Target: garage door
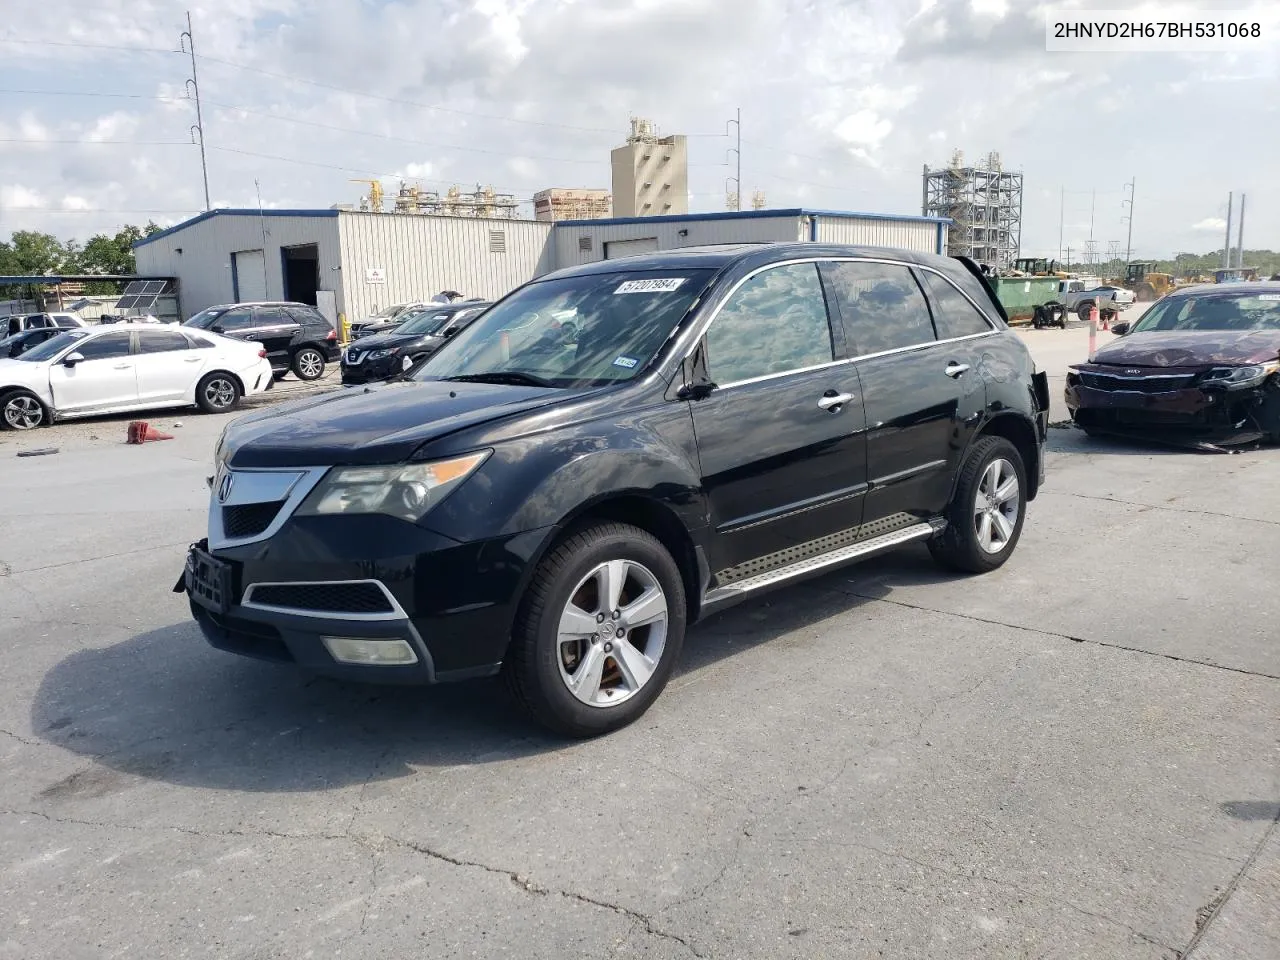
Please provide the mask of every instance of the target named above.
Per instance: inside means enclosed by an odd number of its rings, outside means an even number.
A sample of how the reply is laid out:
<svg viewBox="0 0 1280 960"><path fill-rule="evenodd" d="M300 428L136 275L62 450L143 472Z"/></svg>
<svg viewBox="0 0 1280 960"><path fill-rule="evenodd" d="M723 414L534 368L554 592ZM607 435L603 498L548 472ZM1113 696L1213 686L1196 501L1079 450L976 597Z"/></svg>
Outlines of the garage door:
<svg viewBox="0 0 1280 960"><path fill-rule="evenodd" d="M265 269L265 259L263 250L247 250L232 253L233 265L234 297L237 302L246 302L267 300Z"/></svg>
<svg viewBox="0 0 1280 960"><path fill-rule="evenodd" d="M604 247L604 259L614 259L659 251L658 239L654 238L648 238L605 242Z"/></svg>

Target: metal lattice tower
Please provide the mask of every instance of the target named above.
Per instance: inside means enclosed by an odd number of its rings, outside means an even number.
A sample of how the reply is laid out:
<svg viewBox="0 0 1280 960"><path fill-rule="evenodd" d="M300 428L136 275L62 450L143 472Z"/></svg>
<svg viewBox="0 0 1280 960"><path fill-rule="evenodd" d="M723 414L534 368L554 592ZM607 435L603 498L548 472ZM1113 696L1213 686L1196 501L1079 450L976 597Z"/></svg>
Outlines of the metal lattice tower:
<svg viewBox="0 0 1280 960"><path fill-rule="evenodd" d="M965 166L961 152L956 150L948 166L931 170L927 164L924 168L922 213L927 216L947 217L952 220L948 235L948 253L966 256L997 271L1009 270L1020 253L1020 231L1022 211L1023 174L1004 171L998 153L990 153L983 162L975 166Z"/></svg>

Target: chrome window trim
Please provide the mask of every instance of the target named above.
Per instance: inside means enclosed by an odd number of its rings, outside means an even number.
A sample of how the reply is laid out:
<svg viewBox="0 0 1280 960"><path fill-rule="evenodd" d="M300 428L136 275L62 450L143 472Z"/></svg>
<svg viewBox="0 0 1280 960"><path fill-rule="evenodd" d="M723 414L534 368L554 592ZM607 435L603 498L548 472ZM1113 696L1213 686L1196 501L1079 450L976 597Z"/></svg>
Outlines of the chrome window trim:
<svg viewBox="0 0 1280 960"><path fill-rule="evenodd" d="M368 622L379 622L408 620L408 615L384 583L375 579L362 579L358 580L257 582L246 587L240 606L261 611L305 616L322 619ZM390 611L378 613L366 613L331 611L320 611L302 607L291 607L257 603L252 600L253 592L260 587L271 587L344 586L354 584L372 584L381 591L392 607Z"/></svg>
<svg viewBox="0 0 1280 960"><path fill-rule="evenodd" d="M950 284L974 306L991 327L988 331L955 338L939 339L855 356L801 368L762 375L758 377L716 385L716 392L766 381L922 349L939 345L958 343L996 335L1004 332L995 326L985 312L965 292L934 268L890 258L838 256L816 256L782 260L757 267L735 282L707 318L691 329L688 339L691 343L682 357L681 364L688 362L705 334L727 303L746 282L766 270L795 264L837 262L876 263L931 271ZM921 290L922 294L928 303L927 291ZM834 319L827 308L829 322Z"/></svg>

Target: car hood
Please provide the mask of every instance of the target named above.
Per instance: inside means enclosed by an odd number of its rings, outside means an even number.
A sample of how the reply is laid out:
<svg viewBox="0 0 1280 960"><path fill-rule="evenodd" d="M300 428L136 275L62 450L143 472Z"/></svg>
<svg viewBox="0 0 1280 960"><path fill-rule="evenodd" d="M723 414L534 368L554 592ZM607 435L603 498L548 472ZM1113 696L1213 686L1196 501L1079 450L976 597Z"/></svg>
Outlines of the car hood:
<svg viewBox="0 0 1280 960"><path fill-rule="evenodd" d="M253 468L392 463L408 460L423 443L480 423L535 409L577 395L564 390L508 385L444 381L403 381L371 387L349 388L281 404L241 417L229 426L220 444L219 456L235 468Z"/></svg>
<svg viewBox="0 0 1280 960"><path fill-rule="evenodd" d="M1118 339L1097 350L1092 362L1100 364L1160 367L1182 367L1213 364L1253 364L1277 359L1280 355L1280 331L1236 331L1137 332Z"/></svg>
<svg viewBox="0 0 1280 960"><path fill-rule="evenodd" d="M403 346L426 338L419 334L398 334L393 331L384 333L361 337L351 345L359 351L369 351Z"/></svg>

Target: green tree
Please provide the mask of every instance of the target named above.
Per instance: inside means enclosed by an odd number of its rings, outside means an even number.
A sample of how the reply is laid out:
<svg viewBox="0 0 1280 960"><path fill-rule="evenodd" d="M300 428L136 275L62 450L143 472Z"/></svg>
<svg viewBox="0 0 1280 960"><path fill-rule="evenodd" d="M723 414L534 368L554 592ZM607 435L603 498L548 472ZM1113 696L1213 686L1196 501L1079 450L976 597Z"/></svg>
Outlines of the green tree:
<svg viewBox="0 0 1280 960"><path fill-rule="evenodd" d="M66 245L54 235L32 231L16 231L11 236L8 246L12 253L10 260L12 273L23 275L48 275L62 272L74 267L76 248L73 241Z"/></svg>

